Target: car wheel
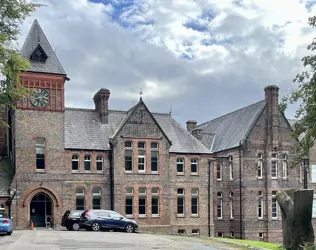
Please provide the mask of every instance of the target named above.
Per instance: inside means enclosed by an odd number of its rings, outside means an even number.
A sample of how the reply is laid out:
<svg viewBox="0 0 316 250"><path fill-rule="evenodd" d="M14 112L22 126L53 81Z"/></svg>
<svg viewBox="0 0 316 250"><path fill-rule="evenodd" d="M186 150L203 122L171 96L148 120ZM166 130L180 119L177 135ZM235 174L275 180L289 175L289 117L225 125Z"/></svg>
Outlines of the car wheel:
<svg viewBox="0 0 316 250"><path fill-rule="evenodd" d="M128 233L133 233L134 231L134 226L131 224L127 224L125 227L125 231Z"/></svg>
<svg viewBox="0 0 316 250"><path fill-rule="evenodd" d="M96 222L93 222L91 225L92 230L96 232L99 231L100 231L101 227L100 223Z"/></svg>
<svg viewBox="0 0 316 250"><path fill-rule="evenodd" d="M72 225L72 229L75 231L77 231L81 228L80 227L79 223L73 223Z"/></svg>
<svg viewBox="0 0 316 250"><path fill-rule="evenodd" d="M7 235L10 235L14 232L10 231L12 232L7 232Z"/></svg>

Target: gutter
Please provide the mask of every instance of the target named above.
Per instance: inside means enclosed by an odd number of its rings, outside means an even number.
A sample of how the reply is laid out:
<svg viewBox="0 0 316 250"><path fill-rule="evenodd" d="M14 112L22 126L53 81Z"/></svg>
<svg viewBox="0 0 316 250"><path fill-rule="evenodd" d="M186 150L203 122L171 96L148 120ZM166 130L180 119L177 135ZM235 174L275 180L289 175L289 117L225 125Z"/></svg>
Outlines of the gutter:
<svg viewBox="0 0 316 250"><path fill-rule="evenodd" d="M110 150L108 154L109 163L110 173L110 204L111 210L115 211L114 210L114 180L113 158L113 145L110 141L109 143L110 147Z"/></svg>
<svg viewBox="0 0 316 250"><path fill-rule="evenodd" d="M241 155L242 151L242 141L240 141L239 144L239 190L240 198L239 196L240 200L240 239L243 239L242 234L242 173L241 175L242 168L241 163L242 165L242 159L241 161L242 153Z"/></svg>

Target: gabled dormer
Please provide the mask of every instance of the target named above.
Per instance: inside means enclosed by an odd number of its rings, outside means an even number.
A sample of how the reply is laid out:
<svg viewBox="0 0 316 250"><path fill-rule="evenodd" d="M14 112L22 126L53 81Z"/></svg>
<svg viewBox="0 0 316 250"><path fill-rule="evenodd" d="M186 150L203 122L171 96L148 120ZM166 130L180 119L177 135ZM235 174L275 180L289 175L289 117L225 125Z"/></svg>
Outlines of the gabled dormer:
<svg viewBox="0 0 316 250"><path fill-rule="evenodd" d="M39 43L35 49L34 49L29 58L31 62L38 62L45 63L48 58L47 54L45 52L40 44Z"/></svg>

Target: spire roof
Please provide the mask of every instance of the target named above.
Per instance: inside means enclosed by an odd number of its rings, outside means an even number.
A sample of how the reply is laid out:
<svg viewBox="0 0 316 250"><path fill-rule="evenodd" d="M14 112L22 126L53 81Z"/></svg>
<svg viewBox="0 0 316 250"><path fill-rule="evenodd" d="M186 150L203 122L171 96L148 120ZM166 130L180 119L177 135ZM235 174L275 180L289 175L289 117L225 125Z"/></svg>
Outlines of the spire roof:
<svg viewBox="0 0 316 250"><path fill-rule="evenodd" d="M58 74L62 75L66 75L66 73L59 61L49 42L39 24L37 20L35 19L24 43L21 50L21 55L31 61L32 67L26 71L45 73Z"/></svg>

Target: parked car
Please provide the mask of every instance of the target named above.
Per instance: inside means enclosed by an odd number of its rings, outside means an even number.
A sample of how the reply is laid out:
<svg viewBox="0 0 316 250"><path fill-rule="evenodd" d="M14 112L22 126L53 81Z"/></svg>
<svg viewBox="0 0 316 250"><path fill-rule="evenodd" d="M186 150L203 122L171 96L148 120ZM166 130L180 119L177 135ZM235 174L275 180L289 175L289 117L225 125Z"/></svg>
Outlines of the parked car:
<svg viewBox="0 0 316 250"><path fill-rule="evenodd" d="M80 223L80 218L81 214L85 211L81 210L67 210L64 214L62 218L61 226L65 227L69 230L72 230L77 231L81 228Z"/></svg>
<svg viewBox="0 0 316 250"><path fill-rule="evenodd" d="M7 233L7 235L11 235L13 232L13 227L11 218L9 218L9 217L5 212L1 211L0 212L0 233Z"/></svg>
<svg viewBox="0 0 316 250"><path fill-rule="evenodd" d="M111 210L86 210L86 211L82 213L80 220L82 227L88 229L86 230L99 231L102 229L117 230L123 230L129 233L132 233L138 230L138 224L133 220L128 219L116 212Z"/></svg>

